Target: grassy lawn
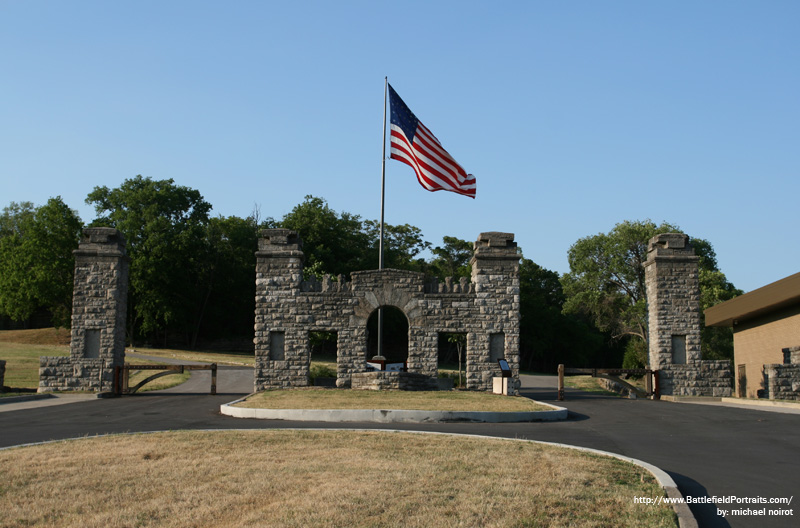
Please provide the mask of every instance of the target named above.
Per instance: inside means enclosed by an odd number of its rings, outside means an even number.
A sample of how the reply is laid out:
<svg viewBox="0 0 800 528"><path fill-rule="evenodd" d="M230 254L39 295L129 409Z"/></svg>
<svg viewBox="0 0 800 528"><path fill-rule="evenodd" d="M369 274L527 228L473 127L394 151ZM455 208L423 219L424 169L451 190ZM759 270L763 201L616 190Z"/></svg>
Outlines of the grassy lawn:
<svg viewBox="0 0 800 528"><path fill-rule="evenodd" d="M6 392L0 392L1 397L33 392L38 388L39 356L68 356L70 336L68 329L47 329L0 331L0 359L7 360L4 385L10 389ZM190 372L157 378L143 387L141 391L158 390L178 385L190 378ZM202 361L213 362L217 356L230 361L238 360L238 355L190 353L191 358L200 357ZM129 386L135 386L138 382L155 373L154 371L132 371ZM174 357L174 351L139 349L139 353L164 357ZM130 358L126 363L145 364L153 364L158 362Z"/></svg>
<svg viewBox="0 0 800 528"><path fill-rule="evenodd" d="M218 526L431 527L473 526L496 527L595 527L614 526L677 527L671 508L633 503L636 496L655 497L665 495L650 474L637 466L611 458L525 442L404 433L339 431L273 431L176 432L83 439L0 451L0 462L4 475L0 496L0 526L116 526L163 527Z"/></svg>
<svg viewBox="0 0 800 528"><path fill-rule="evenodd" d="M0 359L6 360L6 367L4 385L9 388L9 392L0 394L10 395L9 393L19 392L19 389L27 389L31 391L38 388L39 370L39 356L69 356L69 346L26 344L22 344L0 341Z"/></svg>
<svg viewBox="0 0 800 528"><path fill-rule="evenodd" d="M136 347L135 349L131 348L126 349L126 354L137 354L182 360L203 362L208 363L216 363L220 365L243 366L253 367L255 364L255 358L253 353L228 352L216 352L188 351L172 349L153 349ZM131 362L138 362L138 360L131 360Z"/></svg>
<svg viewBox="0 0 800 528"><path fill-rule="evenodd" d="M483 392L453 391L379 391L311 388L310 389L272 390L261 392L235 405L241 407L279 409L391 409L414 410L515 412L549 410L553 409L526 398L497 395Z"/></svg>

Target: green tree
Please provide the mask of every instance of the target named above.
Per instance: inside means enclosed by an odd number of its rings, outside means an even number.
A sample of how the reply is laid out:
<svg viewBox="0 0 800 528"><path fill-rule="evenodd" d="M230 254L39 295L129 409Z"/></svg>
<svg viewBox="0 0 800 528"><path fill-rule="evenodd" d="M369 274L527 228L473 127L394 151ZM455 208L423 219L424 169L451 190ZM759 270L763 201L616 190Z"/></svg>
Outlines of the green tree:
<svg viewBox="0 0 800 528"><path fill-rule="evenodd" d="M114 227L120 230L127 240L128 253L131 259L129 290L128 330L132 338L139 333L153 335L161 331L166 342L167 328L179 329L188 340L197 327L197 320L202 317L203 296L207 295L206 283L209 279L209 270L206 261L208 250L206 232L211 206L196 189L176 185L172 179L155 180L139 176L126 180L119 188L97 187L87 196L86 203L94 205L98 217L91 225Z"/></svg>
<svg viewBox="0 0 800 528"><path fill-rule="evenodd" d="M414 271L424 271L426 265L423 259L416 258L421 252L431 247L430 243L426 242L420 229L409 224L397 225L384 224L384 267L398 269ZM378 263L380 232L380 221L366 220L363 225L370 242L370 248L365 261L369 269L378 269Z"/></svg>
<svg viewBox="0 0 800 528"><path fill-rule="evenodd" d="M430 262L428 272L442 280L447 277L471 277L471 271L470 261L473 255L473 244L465 240L449 236L444 236L442 246L436 246L430 252L435 256Z"/></svg>
<svg viewBox="0 0 800 528"><path fill-rule="evenodd" d="M326 273L333 275L346 274L358 270L368 269L370 240L365 230L360 216L344 212L340 214L330 208L324 199L307 195L302 203L294 207L279 223L280 227L297 231L302 239L307 273L320 275Z"/></svg>
<svg viewBox="0 0 800 528"><path fill-rule="evenodd" d="M581 315L563 313L565 297L558 274L542 267L529 259L522 258L520 262L520 343L521 365L524 369L545 372L553 372L559 363L578 367L588 365L596 358L605 365L605 359L601 357L604 347L605 337Z"/></svg>
<svg viewBox="0 0 800 528"><path fill-rule="evenodd" d="M21 204L12 203L4 209L0 221L0 312L17 321L27 320L38 308L46 309L52 316L54 326L69 326L71 313L74 267L73 251L77 248L82 227L82 223L76 212L69 208L60 197L50 198L45 205L35 208L29 201Z"/></svg>
<svg viewBox="0 0 800 528"><path fill-rule="evenodd" d="M255 255L258 243L258 233L262 226L255 214L245 219L233 216L211 218L206 228L206 241L207 253L204 263L204 272L206 276L203 302L192 338L192 348L196 345L198 337L213 339L237 336L252 336L253 330L252 320L255 306Z"/></svg>

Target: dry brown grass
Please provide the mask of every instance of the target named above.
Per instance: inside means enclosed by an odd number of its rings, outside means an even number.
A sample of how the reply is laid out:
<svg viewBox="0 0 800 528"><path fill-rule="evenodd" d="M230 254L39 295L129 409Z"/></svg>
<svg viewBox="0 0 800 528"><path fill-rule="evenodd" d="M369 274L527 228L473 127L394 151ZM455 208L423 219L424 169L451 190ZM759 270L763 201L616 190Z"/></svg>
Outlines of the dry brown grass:
<svg viewBox="0 0 800 528"><path fill-rule="evenodd" d="M32 390L38 388L39 376L39 356L69 356L69 346L61 346L41 344L20 344L12 342L0 341L0 359L7 360L4 385L9 388L12 392L16 389L27 389Z"/></svg>
<svg viewBox="0 0 800 528"><path fill-rule="evenodd" d="M225 432L177 432L87 439L0 451L0 466L5 474L0 483L0 526L12 528L32 526L87 527L127 526L192 527L206 526L335 527L509 527L513 526L588 527L613 526L676 527L670 508L633 504L633 496L656 496L663 493L647 471L619 460L524 442L403 433L323 431L229 431Z"/></svg>
<svg viewBox="0 0 800 528"><path fill-rule="evenodd" d="M278 409L391 409L414 410L452 411L520 412L533 411L552 410L552 408L523 397L512 397L480 392L456 391L380 391L337 389L309 388L310 389L269 390L253 395L246 400L235 405L239 407Z"/></svg>
<svg viewBox="0 0 800 528"><path fill-rule="evenodd" d="M138 347L134 349L130 348L126 349L126 354L134 353L149 356L163 357L173 359L213 363L217 363L221 365L244 366L255 366L255 357L253 353L217 352L188 351L172 349L151 349Z"/></svg>
<svg viewBox="0 0 800 528"><path fill-rule="evenodd" d="M0 331L0 342L41 345L64 345L69 346L71 337L70 329L43 328L45 329L15 330L6 330Z"/></svg>
<svg viewBox="0 0 800 528"><path fill-rule="evenodd" d="M601 393L608 395L619 396L619 394L605 389L600 383L598 378L593 377L589 375L574 375L564 377L564 383L566 387L591 392Z"/></svg>

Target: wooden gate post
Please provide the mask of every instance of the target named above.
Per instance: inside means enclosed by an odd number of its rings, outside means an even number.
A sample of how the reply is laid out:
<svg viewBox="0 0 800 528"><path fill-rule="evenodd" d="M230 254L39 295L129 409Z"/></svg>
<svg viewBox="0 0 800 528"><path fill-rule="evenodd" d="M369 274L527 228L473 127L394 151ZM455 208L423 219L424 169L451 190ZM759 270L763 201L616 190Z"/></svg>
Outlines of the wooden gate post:
<svg viewBox="0 0 800 528"><path fill-rule="evenodd" d="M653 372L649 370L647 370L647 372L645 376L645 390L649 398L653 395L653 384L652 380L653 376Z"/></svg>
<svg viewBox="0 0 800 528"><path fill-rule="evenodd" d="M559 402L564 400L564 364L558 364L558 394L557 398Z"/></svg>
<svg viewBox="0 0 800 528"><path fill-rule="evenodd" d="M654 393L653 398L656 400L660 400L660 386L659 373L658 369L653 371L654 381Z"/></svg>

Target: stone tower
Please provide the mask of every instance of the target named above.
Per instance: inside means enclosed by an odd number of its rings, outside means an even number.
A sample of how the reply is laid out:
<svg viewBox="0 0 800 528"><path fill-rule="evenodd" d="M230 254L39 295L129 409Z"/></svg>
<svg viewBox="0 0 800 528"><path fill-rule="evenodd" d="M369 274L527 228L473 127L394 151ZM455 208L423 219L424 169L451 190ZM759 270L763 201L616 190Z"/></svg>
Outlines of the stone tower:
<svg viewBox="0 0 800 528"><path fill-rule="evenodd" d="M56 390L80 390L111 391L113 387L115 367L124 365L129 259L126 253L124 236L117 230L112 228L87 228L83 232L78 249L74 251L75 264L70 353L69 357L40 357L40 392Z"/></svg>
<svg viewBox="0 0 800 528"><path fill-rule="evenodd" d="M701 319L699 293L699 260L690 244L688 235L671 233L654 236L648 243L648 257L645 263L645 278L648 303L649 351L649 364L651 369L657 370L667 365L692 363L701 359L700 340Z"/></svg>
<svg viewBox="0 0 800 528"><path fill-rule="evenodd" d="M685 234L668 233L655 236L648 242L648 260L644 263L648 308L649 346L649 367L657 372L661 394L667 396L709 396L718 397L731 395L732 372L729 361L702 361L701 344L701 326L699 268L699 259Z"/></svg>
<svg viewBox="0 0 800 528"><path fill-rule="evenodd" d="M493 376L498 374L497 359L505 358L512 367L514 380L518 380L520 316L520 304L519 255L513 233L487 232L480 234L474 245L474 254L471 260L472 272L471 281L474 287L476 308L479 310L476 316L480 331L468 337L467 362L469 374L467 380L467 388L490 390Z"/></svg>
<svg viewBox="0 0 800 528"><path fill-rule="evenodd" d="M270 229L262 232L256 257L256 297L255 330L255 389L260 390L269 387L303 386L307 384L308 359L295 351L308 349L308 334L297 329L297 298L302 282L304 255L302 251L302 243L297 232L285 229Z"/></svg>

